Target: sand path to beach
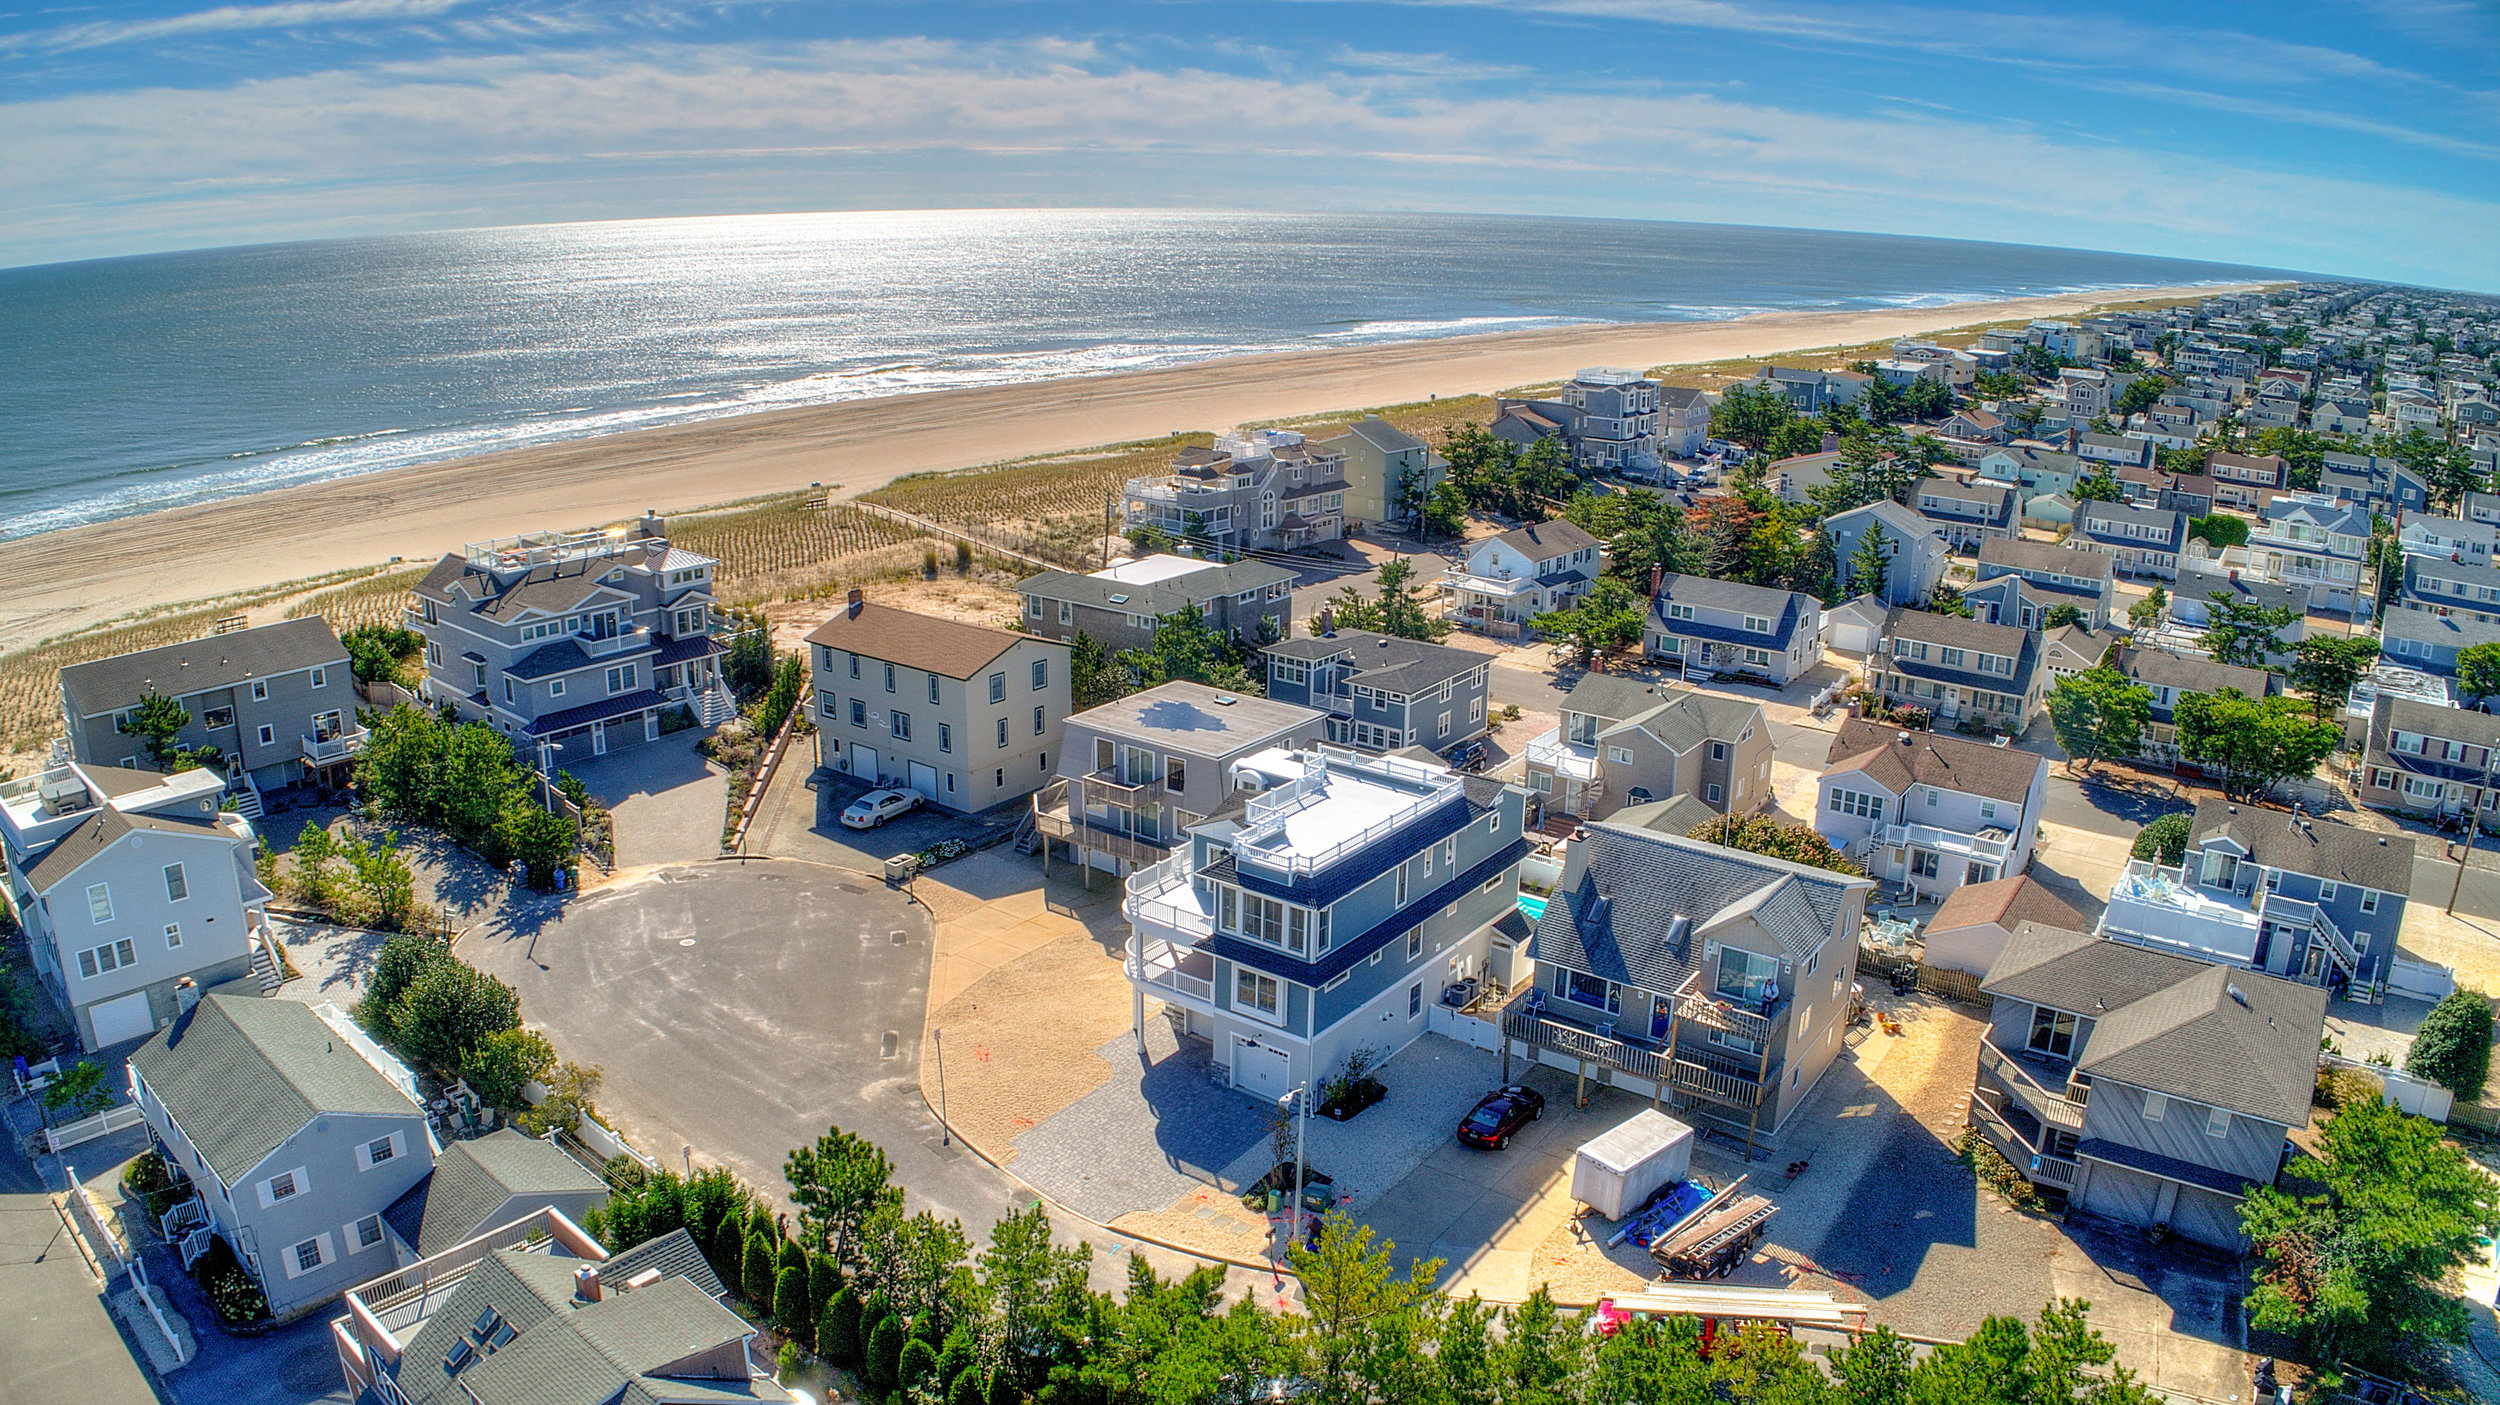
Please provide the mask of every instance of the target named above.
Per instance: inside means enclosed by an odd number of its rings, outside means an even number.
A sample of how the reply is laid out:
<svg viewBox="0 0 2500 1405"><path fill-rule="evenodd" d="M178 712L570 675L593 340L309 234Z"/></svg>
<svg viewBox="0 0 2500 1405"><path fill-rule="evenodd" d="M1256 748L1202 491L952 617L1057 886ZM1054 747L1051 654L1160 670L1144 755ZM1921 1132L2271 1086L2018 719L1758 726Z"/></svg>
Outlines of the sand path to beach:
<svg viewBox="0 0 2500 1405"><path fill-rule="evenodd" d="M1558 381L1583 366L1693 363L1850 344L2008 319L2067 316L2119 299L2193 298L2225 289L2157 289L1900 310L1767 314L1728 322L1586 326L1338 350L1233 358L1151 371L900 396L757 413L543 445L190 506L27 538L7 546L21 583L0 609L0 648L12 648L146 608L244 590L397 557L422 562L468 542L527 531L599 525L654 508L672 511L830 482L847 498L910 472L966 466L1232 425Z"/></svg>

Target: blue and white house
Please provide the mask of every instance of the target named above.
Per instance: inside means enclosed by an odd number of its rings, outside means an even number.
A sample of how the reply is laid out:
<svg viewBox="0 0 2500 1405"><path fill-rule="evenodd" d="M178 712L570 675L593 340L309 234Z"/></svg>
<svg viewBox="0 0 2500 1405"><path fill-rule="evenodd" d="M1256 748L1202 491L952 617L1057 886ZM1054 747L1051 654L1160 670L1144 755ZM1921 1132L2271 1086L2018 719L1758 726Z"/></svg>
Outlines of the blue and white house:
<svg viewBox="0 0 2500 1405"><path fill-rule="evenodd" d="M1824 525L1846 592L1856 595L1859 583L1850 578L1861 544L1873 534L1887 563L1881 589L1872 591L1888 605L1915 605L1927 601L1942 578L1951 552L1942 534L1921 514L1886 498L1826 517Z"/></svg>
<svg viewBox="0 0 2500 1405"><path fill-rule="evenodd" d="M2308 586L2312 609L2359 613L2373 603L2367 587L2372 575L2365 567L2365 551L2372 532L2372 514L2367 508L2315 493L2290 493L2266 505L2245 546L2225 553L2225 562L2244 550L2248 569L2273 582Z"/></svg>
<svg viewBox="0 0 2500 1405"><path fill-rule="evenodd" d="M1820 663L1823 624L1821 603L1805 593L1689 575L1664 574L1659 579L1644 630L1644 652L1653 659L1681 667L1688 677L1705 678L1722 673L1761 678L1781 687Z"/></svg>
<svg viewBox="0 0 2500 1405"><path fill-rule="evenodd" d="M2392 662L2447 677L2456 676L2458 655L2465 649L2484 644L2500 643L2500 625L2466 614L2433 612L2419 609L2390 608L2384 612L2379 626L2383 655Z"/></svg>
<svg viewBox="0 0 2500 1405"><path fill-rule="evenodd" d="M1311 707L1329 713L1328 740L1374 753L1413 746L1439 752L1486 732L1490 665L1484 654L1369 631L1344 630L1277 642L1262 651L1267 660L1269 701Z"/></svg>
<svg viewBox="0 0 2500 1405"><path fill-rule="evenodd" d="M2224 965L2234 965L2312 984L2365 986L2388 979L2409 894L2416 849L2404 834L2391 836L2322 819L2208 799L2197 809L2181 867L2164 869L2148 860L2132 860L2113 888L2098 931L2105 936Z"/></svg>
<svg viewBox="0 0 2500 1405"><path fill-rule="evenodd" d="M1522 835L1524 791L1429 763L1323 746L1256 753L1232 767L1238 802L1206 817L1168 860L1130 875L1124 906L1132 928L1127 961L1140 1040L1150 996L1181 1012L1182 1033L1211 1042L1213 1061L1230 1085L1267 1101L1330 1075L1359 1046L1391 1055L1427 1029L1427 1011L1448 988L1480 977L1496 954L1494 926L1517 909L1518 865L1531 849ZM1515 953L1497 953L1507 971Z"/></svg>

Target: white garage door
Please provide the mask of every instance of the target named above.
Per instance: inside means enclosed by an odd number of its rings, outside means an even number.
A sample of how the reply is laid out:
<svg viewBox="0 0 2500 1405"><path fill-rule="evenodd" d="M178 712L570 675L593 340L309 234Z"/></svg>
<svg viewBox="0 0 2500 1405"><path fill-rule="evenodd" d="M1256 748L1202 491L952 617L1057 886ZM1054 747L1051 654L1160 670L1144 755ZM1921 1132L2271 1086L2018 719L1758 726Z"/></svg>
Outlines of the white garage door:
<svg viewBox="0 0 2500 1405"><path fill-rule="evenodd" d="M938 798L938 773L935 766L911 760L908 764L908 787L925 799L933 801Z"/></svg>
<svg viewBox="0 0 2500 1405"><path fill-rule="evenodd" d="M1235 1087L1269 1101L1280 1099L1289 1091L1289 1058L1283 1050L1269 1047L1236 1033L1232 1047L1232 1079Z"/></svg>
<svg viewBox="0 0 2500 1405"><path fill-rule="evenodd" d="M95 1034L94 1048L101 1049L152 1033L154 1025L147 992L139 991L91 1006L90 1015Z"/></svg>
<svg viewBox="0 0 2500 1405"><path fill-rule="evenodd" d="M851 775L874 784L879 780L879 756L875 749L853 742L846 747Z"/></svg>

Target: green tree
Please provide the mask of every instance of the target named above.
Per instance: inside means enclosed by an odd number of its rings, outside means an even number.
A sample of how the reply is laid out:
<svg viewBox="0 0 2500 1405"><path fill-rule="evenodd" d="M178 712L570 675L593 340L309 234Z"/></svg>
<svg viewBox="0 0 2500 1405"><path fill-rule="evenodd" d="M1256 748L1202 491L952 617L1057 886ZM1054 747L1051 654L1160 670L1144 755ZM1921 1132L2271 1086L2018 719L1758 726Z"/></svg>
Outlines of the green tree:
<svg viewBox="0 0 2500 1405"><path fill-rule="evenodd" d="M984 1405L1019 1405L1025 1396L1015 1375L1006 1365L1000 1364L992 1369L984 1396Z"/></svg>
<svg viewBox="0 0 2500 1405"><path fill-rule="evenodd" d="M473 1051L490 1035L519 1027L518 994L511 985L446 955L445 959L430 963L414 979L390 1010L389 1025L392 1045L411 1058L445 1074L464 1069Z"/></svg>
<svg viewBox="0 0 2500 1405"><path fill-rule="evenodd" d="M1449 634L1451 625L1434 614L1422 596L1422 587L1415 582L1415 567L1412 558L1396 557L1382 565L1377 574L1377 589L1372 603L1378 623L1374 627L1380 632L1408 639L1437 640Z"/></svg>
<svg viewBox="0 0 2500 1405"><path fill-rule="evenodd" d="M1871 518L1850 556L1848 594L1852 598L1868 595L1884 596L1887 585L1892 543L1880 520Z"/></svg>
<svg viewBox="0 0 2500 1405"><path fill-rule="evenodd" d="M940 1388L951 1390L955 1383L969 1374L977 1378L977 1365L979 1358L979 1344L968 1323L958 1322L949 1332L937 1355L936 1374Z"/></svg>
<svg viewBox="0 0 2500 1405"><path fill-rule="evenodd" d="M2286 428L2269 428L2258 433L2251 442L2251 452L2278 456L2286 460L2289 489L2312 492L2318 488L2322 477L2324 454L2330 446L2326 436L2311 431Z"/></svg>
<svg viewBox="0 0 2500 1405"><path fill-rule="evenodd" d="M353 628L340 635L340 641L350 658L352 673L358 682L368 684L384 681L396 681L401 677L403 668L413 663L423 652L424 640L415 630L388 625L367 625Z"/></svg>
<svg viewBox="0 0 2500 1405"><path fill-rule="evenodd" d="M2249 535L2249 526L2245 519L2230 514L2216 513L2191 520L2188 534L2191 538L2208 542L2218 553L2226 548L2245 545Z"/></svg>
<svg viewBox="0 0 2500 1405"><path fill-rule="evenodd" d="M174 771L183 753L178 742L179 733L192 723L192 714L176 699L150 690L119 721L119 731L142 738L152 766L161 771Z"/></svg>
<svg viewBox="0 0 2500 1405"><path fill-rule="evenodd" d="M1686 548L1682 511L1665 495L1638 488L1616 493L1601 494L1585 491L1575 494L1562 516L1607 544L1607 571L1619 576L1637 591L1646 592L1654 570L1679 571L1678 561Z"/></svg>
<svg viewBox="0 0 2500 1405"><path fill-rule="evenodd" d="M1384 1240L1375 1247L1373 1229L1356 1223L1341 1210L1330 1212L1322 1223L1315 1248L1293 1243L1288 1252L1294 1271L1302 1283L1307 1345L1322 1383L1342 1387L1364 1337L1389 1320L1411 1315L1430 1294L1443 1260L1416 1260L1402 1276L1395 1262L1394 1245Z"/></svg>
<svg viewBox="0 0 2500 1405"><path fill-rule="evenodd" d="M2072 496L2079 501L2119 502L2124 495L2117 480L2104 468L2097 467L2079 478L2072 489Z"/></svg>
<svg viewBox="0 0 2500 1405"><path fill-rule="evenodd" d="M579 846L579 825L571 816L556 814L539 807L524 796L512 795L492 833L503 851L522 863L532 885L543 887L552 886L557 869L569 867Z"/></svg>
<svg viewBox="0 0 2500 1405"><path fill-rule="evenodd" d="M2368 675L2379 654L2379 645L2371 639L2320 635L2303 638L2295 647L2289 680L2293 689L2310 697L2313 715L2322 720L2345 703L2352 687Z"/></svg>
<svg viewBox="0 0 2500 1405"><path fill-rule="evenodd" d="M740 1293L753 1308L768 1312L773 1304L774 1280L777 1269L777 1250L761 1226L751 1226L745 1238L739 1280Z"/></svg>
<svg viewBox="0 0 2500 1405"><path fill-rule="evenodd" d="M337 856L339 847L333 835L316 820L306 820L290 851L294 861L290 884L298 900L319 911L328 911L336 897L336 876L328 866Z"/></svg>
<svg viewBox="0 0 2500 1405"><path fill-rule="evenodd" d="M1758 388L1742 383L1727 387L1712 410L1708 433L1713 438L1739 443L1756 452L1764 452L1776 432L1797 419L1793 404L1783 392L1766 385Z"/></svg>
<svg viewBox="0 0 2500 1405"><path fill-rule="evenodd" d="M2485 643L2469 646L2459 652L2456 669L2460 691L2465 697L2479 699L2500 696L2500 643Z"/></svg>
<svg viewBox="0 0 2500 1405"><path fill-rule="evenodd" d="M2282 780L2307 775L2334 750L2343 735L2338 724L2309 717L2306 706L2290 697L2251 698L2228 687L2215 694L2183 693L2174 705L2178 744L2185 759L2224 771L2223 789L2234 799L2252 800L2265 794Z"/></svg>
<svg viewBox="0 0 2500 1405"><path fill-rule="evenodd" d="M806 1268L801 1267L782 1267L775 1272L771 1292L772 1322L783 1334L806 1347L812 1344L815 1320L808 1310L809 1287Z"/></svg>
<svg viewBox="0 0 2500 1405"><path fill-rule="evenodd" d="M898 1390L909 1393L938 1388L933 1379L937 1373L937 1352L924 1340L914 1337L905 1341L899 1354L896 1373Z"/></svg>
<svg viewBox="0 0 2500 1405"><path fill-rule="evenodd" d="M1466 494L1455 480L1447 477L1436 484L1426 499L1421 513L1421 525L1425 536L1457 537L1463 534L1466 528L1468 504Z"/></svg>
<svg viewBox="0 0 2500 1405"><path fill-rule="evenodd" d="M866 1384L879 1391L893 1391L899 1383L900 1363L906 1340L906 1325L899 1315L889 1313L880 1317L869 1330L864 1354L862 1375Z"/></svg>
<svg viewBox="0 0 2500 1405"><path fill-rule="evenodd" d="M2151 692L2105 664L2055 681L2047 697L2047 710L2056 735L2071 764L2079 761L2087 771L2108 758L2136 755L2142 735L2151 720Z"/></svg>
<svg viewBox="0 0 2500 1405"><path fill-rule="evenodd" d="M842 1287L844 1282L841 1267L828 1253L810 1253L807 1258L809 1273L809 1320L812 1328L821 1321L825 1307Z"/></svg>
<svg viewBox="0 0 2500 1405"><path fill-rule="evenodd" d="M594 1098L604 1075L599 1068L560 1061L539 1076L548 1093L535 1106L517 1111L512 1124L531 1136L543 1137L552 1130L574 1131L584 1117L596 1116Z"/></svg>
<svg viewBox="0 0 2500 1405"><path fill-rule="evenodd" d="M1073 711L1083 711L1116 700L1127 693L1131 685L1128 671L1117 662L1103 644L1088 633L1079 631L1071 642L1070 670L1071 704Z"/></svg>
<svg viewBox="0 0 2500 1405"><path fill-rule="evenodd" d="M2393 458L2420 477L2434 510L2453 513L2467 492L2485 490L2487 483L2470 451L2416 427L2400 437L2377 441L2374 451Z"/></svg>
<svg viewBox="0 0 2500 1405"><path fill-rule="evenodd" d="M947 1386L944 1398L946 1405L985 1405L984 1392L984 1372L977 1362L953 1378Z"/></svg>
<svg viewBox="0 0 2500 1405"><path fill-rule="evenodd" d="M1827 1360L1843 1397L1853 1405L1907 1405L1910 1379L1915 1362L1913 1345L1886 1326L1878 1326L1847 1345L1834 1350Z"/></svg>
<svg viewBox="0 0 2500 1405"><path fill-rule="evenodd" d="M1759 457L1775 463L1781 460L1822 452L1825 444L1825 427L1819 420L1799 418L1783 424L1772 434Z"/></svg>
<svg viewBox="0 0 2500 1405"><path fill-rule="evenodd" d="M990 1339L1007 1362L1039 1361L1050 1345L1059 1306L1084 1294L1092 1247L1081 1241L1071 1248L1054 1244L1047 1210L1037 1201L1022 1209L1010 1212L994 1226L990 1243L978 1256L979 1285Z"/></svg>
<svg viewBox="0 0 2500 1405"><path fill-rule="evenodd" d="M856 1272L864 1265L862 1230L868 1219L881 1209L901 1207L901 1188L892 1184L892 1164L878 1145L834 1125L811 1146L792 1149L785 1161L785 1175L799 1211L800 1234L813 1249L826 1254L844 1270Z"/></svg>
<svg viewBox="0 0 2500 1405"><path fill-rule="evenodd" d="M1493 1365L1504 1405L1574 1405L1582 1399L1580 1387L1588 1366L1589 1343L1581 1318L1561 1315L1543 1282L1521 1304L1503 1313L1503 1330L1493 1348Z"/></svg>
<svg viewBox="0 0 2500 1405"><path fill-rule="evenodd" d="M861 1225L863 1279L877 1295L890 1301L896 1311L938 1330L955 1299L971 1288L964 1265L971 1246L958 1220L942 1220L927 1210L906 1216L898 1202L880 1205Z"/></svg>
<svg viewBox="0 0 2500 1405"><path fill-rule="evenodd" d="M2298 613L2286 607L2270 607L2242 601L2225 592L2217 591L2209 595L2208 627L2200 638L2200 645L2218 662L2250 668L2264 668L2269 655L2286 649L2279 632L2299 619Z"/></svg>
<svg viewBox="0 0 2500 1405"><path fill-rule="evenodd" d="M1688 838L1855 876L1864 872L1841 854L1808 824L1785 823L1763 814L1749 815L1726 814L1704 822L1688 832Z"/></svg>
<svg viewBox="0 0 2500 1405"><path fill-rule="evenodd" d="M817 1339L819 1353L834 1365L847 1369L856 1369L862 1361L861 1301L855 1288L845 1285L828 1300L819 1321Z"/></svg>
<svg viewBox="0 0 2500 1405"><path fill-rule="evenodd" d="M111 1088L106 1085L103 1068L92 1060L80 1060L54 1078L39 1094L38 1101L46 1111L74 1119L95 1115L111 1105L113 1096Z"/></svg>
<svg viewBox="0 0 2500 1405"><path fill-rule="evenodd" d="M348 877L372 909L374 926L387 929L398 926L414 908L414 874L398 847L396 836L386 832L371 842L356 836L339 846L339 856L345 861Z"/></svg>
<svg viewBox="0 0 2500 1405"><path fill-rule="evenodd" d="M487 1033L469 1050L460 1067L460 1076L489 1104L510 1113L527 1106L523 1088L554 1068L557 1060L554 1049L545 1038L525 1029L515 1028Z"/></svg>
<svg viewBox="0 0 2500 1405"><path fill-rule="evenodd" d="M2409 1049L2405 1064L2406 1071L2439 1084L2467 1102L2481 1098L2488 1075L2493 1036L2493 1015L2489 998L2479 991L2460 987L2441 999L2424 1018Z"/></svg>
<svg viewBox="0 0 2500 1405"><path fill-rule="evenodd" d="M1151 645L1122 652L1119 663L1136 677L1139 686L1149 687L1176 680L1193 682L1228 691L1263 694L1263 688L1234 658L1228 641L1221 632L1208 625L1202 611L1193 603L1158 620Z"/></svg>
<svg viewBox="0 0 2500 1405"><path fill-rule="evenodd" d="M755 728L758 736L776 737L797 707L808 683L805 659L796 653L782 658L775 668L772 682L756 715Z"/></svg>
<svg viewBox="0 0 2500 1405"><path fill-rule="evenodd" d="M2071 626L2082 627L2086 622L2086 617L2081 608L2071 603L2061 603L2051 607L2045 614L2042 627L2049 630Z"/></svg>
<svg viewBox="0 0 2500 1405"><path fill-rule="evenodd" d="M2155 373L2146 373L2133 378L2113 400L2112 413L2123 420L2148 411L2159 403L2161 396L2170 388L2171 382L2165 377Z"/></svg>
<svg viewBox="0 0 2500 1405"><path fill-rule="evenodd" d="M2192 825L2193 814L2182 811L2161 816L2140 830L2132 843L2131 854L2133 858L2151 860L2164 867L2176 866L2182 861Z"/></svg>
<svg viewBox="0 0 2500 1405"><path fill-rule="evenodd" d="M2139 633L2153 628L2166 612L2168 605L2168 595L2163 587L2156 584L2143 599L2129 607L2128 616L2131 627Z"/></svg>
<svg viewBox="0 0 2500 1405"><path fill-rule="evenodd" d="M2241 1221L2262 1264L2247 1302L2254 1326L2297 1335L2324 1361L2348 1356L2381 1363L2405 1356L2421 1341L2464 1341L2469 1307L2442 1291L2448 1273L2488 1252L2478 1242L2500 1227L2500 1185L2443 1136L2437 1125L2369 1098L2345 1104L2320 1133L2318 1152L2296 1154L2286 1168L2286 1180L2318 1184L2322 1193L2300 1197L2272 1185L2255 1187L2241 1205Z"/></svg>
<svg viewBox="0 0 2500 1405"><path fill-rule="evenodd" d="M1586 595L1570 609L1534 615L1529 626L1548 638L1567 639L1573 644L1577 661L1585 668L1598 650L1619 650L1639 645L1649 604L1618 576L1601 576Z"/></svg>
<svg viewBox="0 0 2500 1405"><path fill-rule="evenodd" d="M733 628L721 664L721 677L741 704L751 701L769 689L774 680L774 656L768 623L760 616L744 616L731 620Z"/></svg>

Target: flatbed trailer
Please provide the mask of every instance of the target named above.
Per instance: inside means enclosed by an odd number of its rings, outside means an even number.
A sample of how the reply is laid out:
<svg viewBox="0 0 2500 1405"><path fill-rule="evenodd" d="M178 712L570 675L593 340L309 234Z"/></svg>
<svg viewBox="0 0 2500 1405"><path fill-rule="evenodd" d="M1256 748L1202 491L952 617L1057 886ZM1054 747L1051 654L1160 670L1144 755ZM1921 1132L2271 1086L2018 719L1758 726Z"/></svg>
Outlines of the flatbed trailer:
<svg viewBox="0 0 2500 1405"><path fill-rule="evenodd" d="M1690 1279L1724 1277L1746 1258L1764 1234L1778 1208L1764 1196L1742 1192L1743 1179L1725 1189L1651 1246L1651 1257L1670 1277Z"/></svg>

